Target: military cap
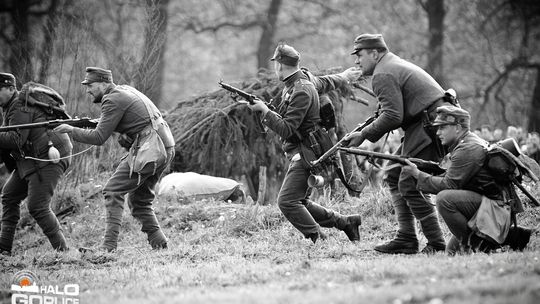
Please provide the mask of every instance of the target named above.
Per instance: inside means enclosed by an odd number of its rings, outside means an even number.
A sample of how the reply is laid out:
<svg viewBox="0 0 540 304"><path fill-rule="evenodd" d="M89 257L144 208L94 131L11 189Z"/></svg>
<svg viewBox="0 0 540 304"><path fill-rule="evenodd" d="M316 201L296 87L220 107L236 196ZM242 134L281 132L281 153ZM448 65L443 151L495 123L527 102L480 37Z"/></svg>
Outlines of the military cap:
<svg viewBox="0 0 540 304"><path fill-rule="evenodd" d="M469 128L470 124L470 114L464 109L453 106L441 106L436 109L437 116L431 126L454 125L460 125Z"/></svg>
<svg viewBox="0 0 540 304"><path fill-rule="evenodd" d="M0 73L0 87L3 87L16 86L16 81L15 76L9 73Z"/></svg>
<svg viewBox="0 0 540 304"><path fill-rule="evenodd" d="M284 64L290 66L296 66L300 60L300 54L292 47L288 45L284 44L281 44L276 47L273 57L269 60L274 61L276 61L282 64Z"/></svg>
<svg viewBox="0 0 540 304"><path fill-rule="evenodd" d="M351 55L353 55L357 54L360 50L365 49L372 49L383 48L387 50L388 48L381 34L364 34L357 36L354 41L354 49Z"/></svg>
<svg viewBox="0 0 540 304"><path fill-rule="evenodd" d="M112 83L113 81L112 72L109 70L104 69L96 67L87 67L86 70L86 75L84 81L81 82L81 84L86 85L95 82L99 82Z"/></svg>

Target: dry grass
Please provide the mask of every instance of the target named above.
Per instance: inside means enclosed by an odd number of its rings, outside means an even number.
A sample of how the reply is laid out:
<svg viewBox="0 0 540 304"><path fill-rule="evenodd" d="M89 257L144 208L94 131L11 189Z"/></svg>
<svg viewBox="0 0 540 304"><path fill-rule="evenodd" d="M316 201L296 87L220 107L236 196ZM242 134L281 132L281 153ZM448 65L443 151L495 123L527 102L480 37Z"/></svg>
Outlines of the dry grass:
<svg viewBox="0 0 540 304"><path fill-rule="evenodd" d="M276 206L240 205L210 201L182 202L161 198L155 203L155 208L170 242L170 248L162 251L151 251L138 223L125 213L121 234L120 249L117 253L97 256L81 255L74 250L66 253L52 252L40 232L30 223L17 233L14 256L1 258L2 270L0 275L1 301L8 303L10 298L9 288L13 274L20 269L32 270L43 283L54 285L77 283L81 286L80 303L388 303L537 303L540 299L540 239L535 235L525 253L503 252L490 255L480 254L452 257L440 253L434 256L416 255L411 256L378 254L372 250L373 245L391 237L395 227L387 191L379 189L369 189L361 198L333 199L323 195L317 200L345 214L358 212L364 215L361 243L351 244L342 232L327 228L329 239L314 245L299 234L282 216ZM89 183L70 191L66 190L64 197L77 202L77 213L63 218L62 223L72 247L99 245L104 227L103 199L101 195L91 195L96 185ZM540 210L530 208L522 216L522 222L539 223Z"/></svg>

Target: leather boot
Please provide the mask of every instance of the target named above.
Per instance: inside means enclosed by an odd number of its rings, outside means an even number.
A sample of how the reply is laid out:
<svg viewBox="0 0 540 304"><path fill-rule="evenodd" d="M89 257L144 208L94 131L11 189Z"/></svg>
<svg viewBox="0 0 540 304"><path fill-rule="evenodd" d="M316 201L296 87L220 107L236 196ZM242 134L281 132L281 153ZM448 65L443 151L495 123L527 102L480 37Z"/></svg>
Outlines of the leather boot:
<svg viewBox="0 0 540 304"><path fill-rule="evenodd" d="M414 254L418 253L418 247L419 245L417 240L406 240L397 238L384 244L378 245L374 247L374 250L384 253L395 254Z"/></svg>
<svg viewBox="0 0 540 304"><path fill-rule="evenodd" d="M161 249L166 249L167 247L167 239L160 228L152 233L148 233L148 241L152 248L156 250Z"/></svg>
<svg viewBox="0 0 540 304"><path fill-rule="evenodd" d="M360 240L359 226L361 225L361 216L359 215L349 215L351 216L347 216L347 223L345 227L343 227L342 232L343 230L351 242L355 242Z"/></svg>
<svg viewBox="0 0 540 304"><path fill-rule="evenodd" d="M471 250L474 252L480 252L489 253L501 247L499 245L490 241L479 236L475 233L471 232L467 238L462 241L462 243L466 248Z"/></svg>
<svg viewBox="0 0 540 304"><path fill-rule="evenodd" d="M317 231L319 232L308 234L310 235L306 235L306 238L312 239L310 240L315 244L317 240L325 240L327 239L327 235L321 232L322 231Z"/></svg>
<svg viewBox="0 0 540 304"><path fill-rule="evenodd" d="M61 230L59 230L59 231L51 235L47 236L53 248L54 249L58 251L66 251L70 248L68 248L66 240Z"/></svg>
<svg viewBox="0 0 540 304"><path fill-rule="evenodd" d="M523 227L519 227L511 226L507 236L505 240L502 245L503 246L507 245L513 250L518 251L522 251L527 245L530 239L531 233L532 235L532 230Z"/></svg>

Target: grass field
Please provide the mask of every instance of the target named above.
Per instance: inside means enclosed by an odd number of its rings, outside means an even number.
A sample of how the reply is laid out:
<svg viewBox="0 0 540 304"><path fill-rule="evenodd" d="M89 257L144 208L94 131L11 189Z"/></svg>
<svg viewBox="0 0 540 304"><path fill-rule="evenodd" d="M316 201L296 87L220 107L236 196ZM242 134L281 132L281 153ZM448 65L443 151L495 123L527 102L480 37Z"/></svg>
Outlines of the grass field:
<svg viewBox="0 0 540 304"><path fill-rule="evenodd" d="M24 269L34 272L42 284L55 285L80 284L79 303L403 303L540 303L540 238L535 234L525 252L501 252L489 255L479 254L451 257L441 254L433 255L384 255L373 252L373 246L392 237L395 227L388 195L385 191L368 189L361 198L331 199L317 199L322 203L345 214L362 213L361 242L350 243L343 232L333 229L326 229L329 239L315 244L303 238L283 217L276 206L241 205L210 201L186 202L160 197L154 207L170 241L168 250L151 251L138 223L125 211L119 251L112 254L82 255L75 250L78 246L96 246L100 243L104 227L103 196L90 194L94 185L84 185L75 190L64 191L61 198L64 203L70 202L76 205L76 212L62 219L65 232L73 249L66 253L54 253L37 227L28 221L17 233L13 257L0 257L0 302L11 303L11 283L15 272ZM521 217L521 223L531 225L539 223L540 210L529 208Z"/></svg>

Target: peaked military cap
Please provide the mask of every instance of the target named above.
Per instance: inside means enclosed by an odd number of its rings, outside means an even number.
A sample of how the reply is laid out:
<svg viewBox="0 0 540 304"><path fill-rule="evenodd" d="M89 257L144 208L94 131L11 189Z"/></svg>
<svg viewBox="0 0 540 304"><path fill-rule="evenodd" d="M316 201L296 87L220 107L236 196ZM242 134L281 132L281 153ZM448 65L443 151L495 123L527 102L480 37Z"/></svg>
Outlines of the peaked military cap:
<svg viewBox="0 0 540 304"><path fill-rule="evenodd" d="M95 82L99 82L112 83L113 79L111 70L108 70L96 67L87 67L86 70L86 75L84 81L81 82L81 84L86 85Z"/></svg>
<svg viewBox="0 0 540 304"><path fill-rule="evenodd" d="M460 125L469 128L470 124L470 114L464 109L453 106L439 106L436 111L437 115L434 122L433 121L432 126L453 125Z"/></svg>
<svg viewBox="0 0 540 304"><path fill-rule="evenodd" d="M284 64L290 66L296 66L300 60L300 55L298 51L297 51L292 47L288 45L284 44L281 44L276 47L273 57L269 60L274 61L276 61L282 64Z"/></svg>
<svg viewBox="0 0 540 304"><path fill-rule="evenodd" d="M360 50L365 49L372 49L383 48L387 50L388 48L381 34L364 34L357 36L354 41L354 49L351 55L353 55L357 54Z"/></svg>
<svg viewBox="0 0 540 304"><path fill-rule="evenodd" d="M3 87L16 86L16 81L15 76L9 73L0 73L0 87Z"/></svg>

